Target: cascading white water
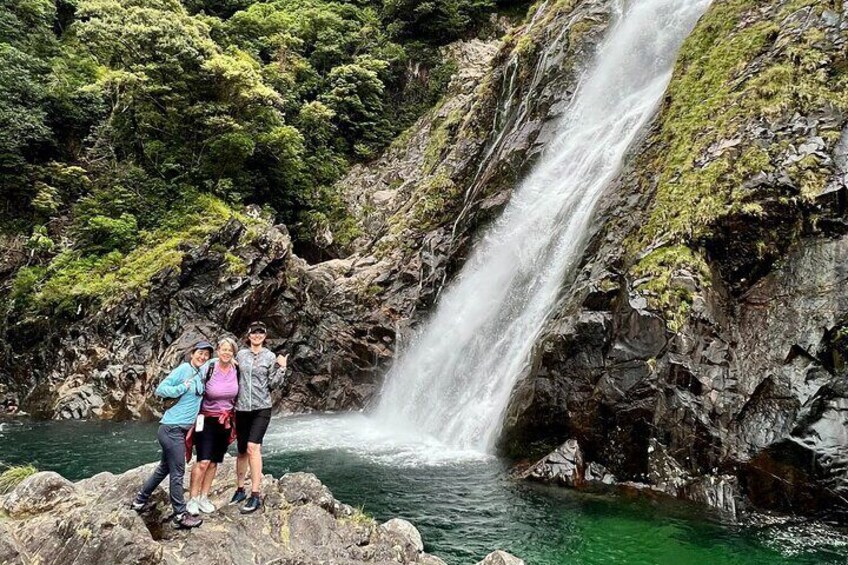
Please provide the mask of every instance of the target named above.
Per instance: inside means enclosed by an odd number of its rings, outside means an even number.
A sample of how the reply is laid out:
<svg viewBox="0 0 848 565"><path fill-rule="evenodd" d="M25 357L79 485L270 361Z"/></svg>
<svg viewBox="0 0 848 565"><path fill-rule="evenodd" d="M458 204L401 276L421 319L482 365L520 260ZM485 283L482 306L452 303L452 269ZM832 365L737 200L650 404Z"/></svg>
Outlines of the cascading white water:
<svg viewBox="0 0 848 565"><path fill-rule="evenodd" d="M489 451L496 440L512 388L527 363L532 346L583 251L595 207L606 186L619 173L626 150L652 116L669 81L676 53L711 0L631 0L617 10L617 15L597 53L593 64L584 74L558 128L558 132L534 169L515 191L501 217L486 232L455 281L445 291L435 311L389 371L375 416L385 426L406 428L426 433L459 448Z"/></svg>

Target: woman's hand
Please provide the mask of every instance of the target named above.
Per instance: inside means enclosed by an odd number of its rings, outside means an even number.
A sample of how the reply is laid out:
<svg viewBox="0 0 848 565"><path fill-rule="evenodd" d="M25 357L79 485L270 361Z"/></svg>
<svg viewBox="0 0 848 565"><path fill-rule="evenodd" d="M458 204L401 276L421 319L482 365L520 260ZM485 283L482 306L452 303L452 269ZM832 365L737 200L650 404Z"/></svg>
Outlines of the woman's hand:
<svg viewBox="0 0 848 565"><path fill-rule="evenodd" d="M281 369L286 369L287 365L287 361L288 355L278 355L276 359L277 364L278 364Z"/></svg>

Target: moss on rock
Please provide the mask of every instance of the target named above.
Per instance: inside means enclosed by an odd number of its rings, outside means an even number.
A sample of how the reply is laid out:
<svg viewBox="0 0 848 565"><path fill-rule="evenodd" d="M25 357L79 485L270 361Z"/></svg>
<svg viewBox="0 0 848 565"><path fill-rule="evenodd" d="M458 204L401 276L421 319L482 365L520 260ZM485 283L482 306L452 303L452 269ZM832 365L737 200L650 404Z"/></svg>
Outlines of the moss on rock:
<svg viewBox="0 0 848 565"><path fill-rule="evenodd" d="M833 164L816 152L798 153L808 137L815 134L821 152L832 152L843 123L822 120L812 134L792 122L800 117L848 112L848 68L845 50L837 48L846 32L823 31L818 25L825 10L839 11L836 0L719 0L710 7L681 49L675 69L649 150L637 162L643 173L643 185L656 186L646 221L627 241L628 252L633 261L632 276L653 276L649 288L659 310L677 315L688 299L668 287L673 269L684 268L709 278L702 261L707 257L720 260L730 255L751 255L745 262L770 261L781 254L794 238L786 226L793 226L834 174ZM740 279L758 271L755 265L731 269ZM730 241L726 233L730 225L739 230ZM640 256L641 250L666 246L644 256Z"/></svg>
<svg viewBox="0 0 848 565"><path fill-rule="evenodd" d="M186 247L200 243L210 234L219 229L233 217L249 227L258 221L236 211L219 199L201 194L188 209L178 210L158 228L141 234L139 245L126 254L114 251L101 255L85 255L72 248L62 251L47 266L26 268L19 270L12 284L12 307L23 313L71 315L84 305L108 304L128 294L136 292L145 295L154 276L167 269L179 269ZM227 256L228 270L232 273L242 272L244 266Z"/></svg>

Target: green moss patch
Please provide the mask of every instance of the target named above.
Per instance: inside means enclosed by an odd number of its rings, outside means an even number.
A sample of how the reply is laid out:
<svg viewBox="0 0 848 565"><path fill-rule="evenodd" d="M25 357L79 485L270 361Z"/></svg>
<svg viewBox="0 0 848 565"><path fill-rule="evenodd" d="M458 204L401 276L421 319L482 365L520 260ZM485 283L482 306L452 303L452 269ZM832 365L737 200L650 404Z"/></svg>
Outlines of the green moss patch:
<svg viewBox="0 0 848 565"><path fill-rule="evenodd" d="M153 276L167 269L179 269L184 252L189 246L201 243L208 235L221 228L233 216L248 227L257 221L234 211L222 201L209 195L200 195L189 206L175 211L158 228L141 233L139 245L127 254L115 251L102 255L83 255L71 248L59 253L47 266L22 268L14 279L11 296L17 307L35 313L73 314L83 304L108 304L125 295L135 293L145 296ZM233 273L242 272L239 258L227 256L228 272Z"/></svg>
<svg viewBox="0 0 848 565"><path fill-rule="evenodd" d="M657 250L637 261L632 271L634 277L653 275L650 291L660 309L677 317L686 298L667 286L673 270L685 265L689 271L708 277L700 251L685 253L684 248L705 249L730 217L749 218L744 222L735 221L733 225L751 225L750 233L733 234L737 238L755 237L762 242L749 242L764 254L781 252L772 248L780 238L763 238L762 226L783 222L780 218L767 218L769 212L787 209L762 205L770 200L800 206L821 192L832 172L812 154L788 167L783 161L790 144L800 144L804 139L794 139L786 126L795 114L806 116L830 109L848 111L848 76L844 52L835 48L822 31L791 19L801 10L839 10L835 1L803 0L782 3L762 0L720 0L712 5L683 45L667 93L653 147L643 159L642 167L657 186L646 223L626 242L630 257L638 256L643 249L665 245L667 250ZM747 188L745 183L760 173L784 172L796 187ZM838 136L838 124L818 132L831 149ZM758 126L777 132L774 137L763 137Z"/></svg>
<svg viewBox="0 0 848 565"><path fill-rule="evenodd" d="M681 326L694 299L694 290L688 279L693 279L708 285L709 269L703 257L684 245L659 247L645 256L634 268L632 273L637 282L636 290L647 297L650 307L655 310L662 311L671 328L675 330Z"/></svg>

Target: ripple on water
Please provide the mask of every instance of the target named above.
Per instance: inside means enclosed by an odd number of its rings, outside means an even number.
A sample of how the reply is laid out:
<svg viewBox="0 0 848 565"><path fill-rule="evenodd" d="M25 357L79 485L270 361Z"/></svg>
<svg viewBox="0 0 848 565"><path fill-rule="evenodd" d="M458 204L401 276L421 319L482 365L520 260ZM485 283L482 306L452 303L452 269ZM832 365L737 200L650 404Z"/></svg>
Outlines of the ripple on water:
<svg viewBox="0 0 848 565"><path fill-rule="evenodd" d="M706 516L701 506L576 493L572 491L510 480L506 474L507 464L497 458L446 448L429 438L397 430L385 431L362 414L342 417L317 416L273 419L266 443L266 470L278 476L287 471L314 471L342 501L361 507L380 521L397 516L410 520L421 530L427 550L444 558L451 565L474 563L496 547L521 556L531 565L593 564L801 564L848 563L848 538L838 531L815 524L768 520L744 526L729 526ZM159 458L154 423L66 422L37 422L19 420L5 422L0 432L0 459L13 464L30 462L77 480L104 470L119 472Z"/></svg>

